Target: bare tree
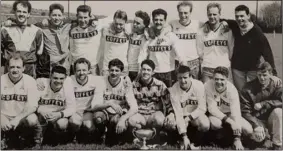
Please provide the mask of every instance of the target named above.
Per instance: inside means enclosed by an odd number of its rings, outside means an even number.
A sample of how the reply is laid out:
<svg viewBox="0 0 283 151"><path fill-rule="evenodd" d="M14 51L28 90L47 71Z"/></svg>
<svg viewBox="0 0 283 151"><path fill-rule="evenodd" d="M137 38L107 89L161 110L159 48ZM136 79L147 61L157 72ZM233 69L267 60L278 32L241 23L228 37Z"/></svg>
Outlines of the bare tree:
<svg viewBox="0 0 283 151"><path fill-rule="evenodd" d="M266 24L267 28L273 29L274 34L275 33L275 29L280 26L281 26L281 6L280 2L274 1L272 3L263 5L260 10L260 13L262 20Z"/></svg>

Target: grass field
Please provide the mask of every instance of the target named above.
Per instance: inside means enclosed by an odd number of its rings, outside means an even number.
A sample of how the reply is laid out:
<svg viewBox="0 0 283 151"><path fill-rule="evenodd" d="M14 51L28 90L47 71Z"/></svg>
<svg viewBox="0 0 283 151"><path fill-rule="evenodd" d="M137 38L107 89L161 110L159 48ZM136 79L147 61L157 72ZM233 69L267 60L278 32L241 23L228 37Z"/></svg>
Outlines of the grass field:
<svg viewBox="0 0 283 151"><path fill-rule="evenodd" d="M131 150L136 149L138 148L134 145L130 144L126 144L122 146L118 146L108 147L103 144L102 145L92 144L85 145L83 144L68 144L66 145L60 145L52 147L53 146L43 146L43 148L41 149L48 150L105 150ZM274 36L273 38L273 34L266 34L267 37L272 48L275 61L276 68L277 68L278 75L282 80L282 34L276 34L275 38ZM160 147L154 149L170 150L174 150L178 149L177 146L163 146L165 147ZM206 146L201 148L201 149L208 150L216 150L223 149L216 146ZM1 67L1 73L3 73L3 69ZM26 148L29 149L37 149L35 148ZM230 149L232 148L228 148L226 149Z"/></svg>

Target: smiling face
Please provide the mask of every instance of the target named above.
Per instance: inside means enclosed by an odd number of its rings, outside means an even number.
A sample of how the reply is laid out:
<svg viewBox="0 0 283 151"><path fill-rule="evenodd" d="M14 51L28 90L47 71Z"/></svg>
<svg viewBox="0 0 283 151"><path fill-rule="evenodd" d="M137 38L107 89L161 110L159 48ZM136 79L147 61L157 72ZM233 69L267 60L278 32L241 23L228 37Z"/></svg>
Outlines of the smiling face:
<svg viewBox="0 0 283 151"><path fill-rule="evenodd" d="M143 32L145 28L145 26L142 18L139 17L135 17L134 19L133 28L133 32L138 33L143 33Z"/></svg>
<svg viewBox="0 0 283 151"><path fill-rule="evenodd" d="M22 77L23 72L24 70L23 61L20 59L18 59L14 60L16 59L11 59L9 62L9 66L8 71L9 69L9 74L12 78L17 79L21 77Z"/></svg>
<svg viewBox="0 0 283 151"><path fill-rule="evenodd" d="M220 19L220 13L218 8L216 7L210 7L207 12L207 16L208 18L209 24L214 25L218 23L219 23Z"/></svg>
<svg viewBox="0 0 283 151"><path fill-rule="evenodd" d="M61 73L58 73L54 72L54 74L53 72L50 78L51 86L52 89L58 91L56 90L60 90L63 86L63 84L66 78L66 75Z"/></svg>
<svg viewBox="0 0 283 151"><path fill-rule="evenodd" d="M191 13L191 7L189 6L180 6L178 10L178 12L179 18L181 23L188 23L186 22L190 21Z"/></svg>
<svg viewBox="0 0 283 151"><path fill-rule="evenodd" d="M109 74L110 78L114 80L118 79L121 75L122 73L121 69L116 66L111 66L109 70Z"/></svg>
<svg viewBox="0 0 283 151"><path fill-rule="evenodd" d="M21 3L19 3L16 8L15 15L15 17L18 23L20 24L24 24L26 23L28 18L29 18L30 14L29 12L28 14L28 7L24 7Z"/></svg>
<svg viewBox="0 0 283 151"><path fill-rule="evenodd" d="M88 74L89 74L88 64L84 63L80 63L76 64L76 69L75 74L76 78L80 80L84 80L86 79Z"/></svg>
<svg viewBox="0 0 283 151"><path fill-rule="evenodd" d="M271 74L270 72L266 70L267 71L257 71L257 77L260 83L265 86L269 84L270 80Z"/></svg>
<svg viewBox="0 0 283 151"><path fill-rule="evenodd" d="M221 74L217 73L215 73L213 78L216 91L221 92L222 92L226 89L227 83L227 77Z"/></svg>
<svg viewBox="0 0 283 151"><path fill-rule="evenodd" d="M125 20L118 18L114 18L114 23L113 21L114 30L118 33L122 33L120 32L124 31L126 22Z"/></svg>
<svg viewBox="0 0 283 151"><path fill-rule="evenodd" d="M154 16L153 21L155 29L160 30L162 30L166 21L165 18L166 17L162 14L158 14Z"/></svg>
<svg viewBox="0 0 283 151"><path fill-rule="evenodd" d="M191 83L191 77L189 72L184 72L186 73L178 73L178 79L180 86L182 89L186 90L190 87Z"/></svg>
<svg viewBox="0 0 283 151"><path fill-rule="evenodd" d="M245 12L247 11L242 10L244 11L236 11L235 14L235 19L239 26L241 27L245 27L247 23L248 23L250 19L250 15Z"/></svg>
<svg viewBox="0 0 283 151"><path fill-rule="evenodd" d="M152 68L148 65L147 64L143 64L141 68L141 78L143 81L147 81L151 79L154 73Z"/></svg>
<svg viewBox="0 0 283 151"><path fill-rule="evenodd" d="M60 9L54 9L50 14L49 16L52 24L56 26L59 26L62 22L64 17L63 14Z"/></svg>
<svg viewBox="0 0 283 151"><path fill-rule="evenodd" d="M80 12L82 11L78 12L77 17L78 22L80 27L83 28L89 27L88 26L90 18L89 13L90 12Z"/></svg>

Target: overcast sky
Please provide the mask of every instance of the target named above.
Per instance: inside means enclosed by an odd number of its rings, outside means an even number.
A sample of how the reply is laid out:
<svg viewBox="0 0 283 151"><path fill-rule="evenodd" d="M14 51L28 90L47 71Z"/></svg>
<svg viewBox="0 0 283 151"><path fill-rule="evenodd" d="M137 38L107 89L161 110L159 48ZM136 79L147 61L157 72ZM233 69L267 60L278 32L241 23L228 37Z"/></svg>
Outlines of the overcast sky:
<svg viewBox="0 0 283 151"><path fill-rule="evenodd" d="M176 6L179 1L86 1L87 5L91 6L93 14L112 16L117 9L120 9L126 11L130 19L134 18L134 13L138 10L142 10L151 13L151 11L157 8L161 8L165 9L168 13L168 20L174 19L178 17ZM256 1L213 1L222 4L222 17L227 18L234 19L234 9L237 5L244 4L250 8L251 12L255 13L256 9ZM206 8L207 4L212 1L193 1L194 6L192 15L192 19L197 19L203 21L207 20L206 13ZM58 3L62 4L65 8L66 13L68 10L68 1L31 1L33 8L42 9L48 9L49 5L53 3ZM70 12L75 13L78 6L84 4L84 0L80 1L70 1ZM270 3L272 1L258 1L259 7L266 3ZM2 0L2 4L12 4L14 1L8 1Z"/></svg>

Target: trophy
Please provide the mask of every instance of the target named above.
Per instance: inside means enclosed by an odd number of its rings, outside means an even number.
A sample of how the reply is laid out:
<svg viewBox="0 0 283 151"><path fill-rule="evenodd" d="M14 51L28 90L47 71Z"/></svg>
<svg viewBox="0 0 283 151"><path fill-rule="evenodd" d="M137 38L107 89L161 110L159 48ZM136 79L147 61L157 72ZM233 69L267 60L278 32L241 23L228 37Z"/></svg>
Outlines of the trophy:
<svg viewBox="0 0 283 151"><path fill-rule="evenodd" d="M148 150L149 148L146 144L146 140L150 140L150 139L154 138L155 134L156 136L156 132L155 128L151 129L134 129L133 132L134 137L138 138L139 139L143 140L143 145L139 148L143 150Z"/></svg>

